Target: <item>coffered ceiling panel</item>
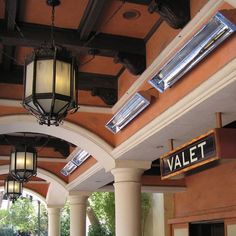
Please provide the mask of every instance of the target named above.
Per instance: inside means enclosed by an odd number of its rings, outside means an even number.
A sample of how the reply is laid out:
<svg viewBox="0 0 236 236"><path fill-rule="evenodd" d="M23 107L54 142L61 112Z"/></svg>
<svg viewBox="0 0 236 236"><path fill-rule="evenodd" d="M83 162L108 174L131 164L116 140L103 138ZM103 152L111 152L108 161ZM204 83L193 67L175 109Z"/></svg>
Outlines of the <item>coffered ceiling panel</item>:
<svg viewBox="0 0 236 236"><path fill-rule="evenodd" d="M101 17L98 25L97 30L102 32L111 34L127 36L141 38L145 38L145 37L151 29L152 27L159 18L158 14L150 14L148 11L148 6L144 5L134 4L121 1L113 0L108 3Z"/></svg>
<svg viewBox="0 0 236 236"><path fill-rule="evenodd" d="M111 75L117 75L122 67L121 64L116 64L114 63L114 59L110 57L95 56L95 57L88 55L89 56L84 56L79 59L79 71L84 72L88 72L104 74Z"/></svg>

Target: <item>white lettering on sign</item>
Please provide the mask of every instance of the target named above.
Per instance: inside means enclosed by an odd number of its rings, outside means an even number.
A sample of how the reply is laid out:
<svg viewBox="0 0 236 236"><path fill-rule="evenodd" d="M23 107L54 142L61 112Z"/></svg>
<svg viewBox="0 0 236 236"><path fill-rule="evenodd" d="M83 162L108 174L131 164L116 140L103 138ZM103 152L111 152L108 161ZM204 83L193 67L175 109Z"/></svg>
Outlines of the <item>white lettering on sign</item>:
<svg viewBox="0 0 236 236"><path fill-rule="evenodd" d="M173 168L173 165L174 159L172 157L171 162L170 162L169 158L167 161L169 168L172 172Z"/></svg>
<svg viewBox="0 0 236 236"><path fill-rule="evenodd" d="M180 169L182 166L178 155L176 155L175 160L175 164L174 169L176 169L179 165Z"/></svg>
<svg viewBox="0 0 236 236"><path fill-rule="evenodd" d="M190 162L185 160L185 155L183 151L182 153L183 165L185 166L189 164L189 163Z"/></svg>
<svg viewBox="0 0 236 236"><path fill-rule="evenodd" d="M198 160L196 156L194 159L195 154L194 150L198 148L195 146L193 146L193 147L189 149L190 155L190 162L192 163Z"/></svg>
<svg viewBox="0 0 236 236"><path fill-rule="evenodd" d="M206 141L203 142L199 144L198 143L198 147L202 148L201 149L201 157L204 158L205 157L204 153L204 149L203 146L206 145Z"/></svg>
<svg viewBox="0 0 236 236"><path fill-rule="evenodd" d="M204 150L206 143L206 141L204 141L186 150L173 156L168 159L167 158L167 163L170 170L171 171L187 166L199 160L199 159L203 159L205 157ZM200 153L200 156L197 156L196 153Z"/></svg>

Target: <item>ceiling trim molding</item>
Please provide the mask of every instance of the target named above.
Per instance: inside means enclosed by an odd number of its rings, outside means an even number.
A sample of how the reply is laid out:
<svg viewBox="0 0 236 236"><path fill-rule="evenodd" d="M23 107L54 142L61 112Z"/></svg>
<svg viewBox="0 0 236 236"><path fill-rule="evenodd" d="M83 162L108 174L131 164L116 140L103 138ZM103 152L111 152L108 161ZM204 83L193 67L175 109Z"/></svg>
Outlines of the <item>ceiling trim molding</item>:
<svg viewBox="0 0 236 236"><path fill-rule="evenodd" d="M200 28L214 13L221 5L227 2L236 8L236 1L232 0L210 0L196 15L171 42L157 57L149 67L142 74L133 84L119 100L112 108L113 113L117 112L124 104L135 92L139 90L143 83L150 79L157 73L160 68L174 51L175 51L184 44L184 42L192 36L196 31L196 29Z"/></svg>
<svg viewBox="0 0 236 236"><path fill-rule="evenodd" d="M144 127L137 132L127 140L114 149L113 148L112 155L116 158L114 159L120 158L124 154L139 144L144 141L149 137L155 134L185 114L195 107L221 90L225 87L236 81L236 59L234 59L223 68L194 90L183 98Z"/></svg>
<svg viewBox="0 0 236 236"><path fill-rule="evenodd" d="M98 163L95 164L85 172L84 173L80 175L66 186L66 188L68 191L72 191L74 188L78 186L85 181L90 177L97 173L99 171L103 169L103 167Z"/></svg>

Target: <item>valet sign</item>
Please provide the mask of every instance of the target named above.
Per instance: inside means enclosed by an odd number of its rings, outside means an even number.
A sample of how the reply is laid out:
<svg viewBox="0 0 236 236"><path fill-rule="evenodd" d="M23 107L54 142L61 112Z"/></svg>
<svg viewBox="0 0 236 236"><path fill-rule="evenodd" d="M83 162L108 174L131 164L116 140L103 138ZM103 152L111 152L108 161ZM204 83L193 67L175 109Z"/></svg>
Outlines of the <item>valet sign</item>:
<svg viewBox="0 0 236 236"><path fill-rule="evenodd" d="M216 137L214 132L209 132L209 133L196 139L195 139L188 143L168 153L160 158L161 166L161 171L162 179L165 179L174 176L192 169L205 164L214 160L219 159L217 155L216 144Z"/></svg>

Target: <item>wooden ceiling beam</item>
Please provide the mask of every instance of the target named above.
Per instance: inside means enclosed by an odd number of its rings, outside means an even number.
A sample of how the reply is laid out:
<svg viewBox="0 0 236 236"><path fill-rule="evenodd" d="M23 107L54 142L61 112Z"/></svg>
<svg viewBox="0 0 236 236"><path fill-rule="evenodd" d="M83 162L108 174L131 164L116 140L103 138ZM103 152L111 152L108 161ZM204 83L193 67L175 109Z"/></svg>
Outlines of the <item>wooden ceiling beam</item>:
<svg viewBox="0 0 236 236"><path fill-rule="evenodd" d="M108 1L104 0L89 0L89 1L82 17L78 30L80 35L80 39L86 41L90 38L89 37L93 31L97 31L95 30L95 26L104 8L105 4Z"/></svg>
<svg viewBox="0 0 236 236"><path fill-rule="evenodd" d="M55 41L59 44L76 53L91 53L91 48L92 50L96 49L96 54L104 56L113 57L119 52L124 52L136 55L134 54L145 55L145 43L143 39L121 36L117 36L108 34L100 33L95 37L88 43L83 42L80 38L77 30L60 28L55 28ZM19 33L15 31L14 32L10 32L6 29L4 21L0 20L0 39L3 44L13 46L38 47L42 46L42 44L46 42L50 42L50 26L41 25L29 23L18 23L18 25L23 33L24 33L24 37L21 37Z"/></svg>
<svg viewBox="0 0 236 236"><path fill-rule="evenodd" d="M58 152L65 157L69 156L70 152L70 144L67 142L63 140L57 139L58 138L36 136L34 137L21 136L7 135L0 135L0 145L9 146L13 146L26 143L34 147L42 147L53 148L55 152L56 151Z"/></svg>
<svg viewBox="0 0 236 236"><path fill-rule="evenodd" d="M8 31L13 31L15 27L15 22L17 14L18 2L18 0L6 0L5 11L5 17L6 27ZM13 46L8 46L4 45L3 50L3 65L5 70L10 70L12 64L12 60L11 57L14 57L15 51L15 47Z"/></svg>

